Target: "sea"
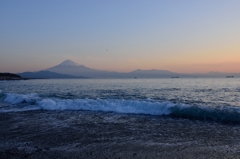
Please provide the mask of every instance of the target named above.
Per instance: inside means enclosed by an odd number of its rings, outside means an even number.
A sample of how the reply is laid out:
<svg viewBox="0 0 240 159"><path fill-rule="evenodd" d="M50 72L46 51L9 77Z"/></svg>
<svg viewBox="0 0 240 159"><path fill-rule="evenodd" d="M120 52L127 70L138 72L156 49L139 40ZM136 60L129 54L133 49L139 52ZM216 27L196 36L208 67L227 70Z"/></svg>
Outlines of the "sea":
<svg viewBox="0 0 240 159"><path fill-rule="evenodd" d="M64 111L73 111L77 112L88 111L92 113L97 113L101 112L114 114L135 115L139 116L144 115L151 117L161 116L169 118L177 118L192 120L197 120L209 122L217 122L227 124L240 124L240 78L176 78L162 79L157 79L44 79L5 81L0 81L0 113L36 111L45 111L43 112L58 111L64 113Z"/></svg>

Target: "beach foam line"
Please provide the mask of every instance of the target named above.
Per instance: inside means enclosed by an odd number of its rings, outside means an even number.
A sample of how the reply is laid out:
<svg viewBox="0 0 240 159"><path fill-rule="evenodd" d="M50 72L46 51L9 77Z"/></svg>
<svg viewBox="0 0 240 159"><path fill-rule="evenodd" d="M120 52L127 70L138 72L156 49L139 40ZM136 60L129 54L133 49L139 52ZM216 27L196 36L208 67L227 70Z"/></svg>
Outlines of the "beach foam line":
<svg viewBox="0 0 240 159"><path fill-rule="evenodd" d="M4 102L12 104L13 111L20 105L24 104L27 108L26 111L31 110L47 110L52 111L77 110L98 111L109 112L122 113L137 114L156 115L160 116L167 115L178 118L194 119L195 120L214 121L218 122L240 124L240 109L231 107L219 108L213 108L205 106L192 106L184 104L173 103L168 101L162 102L146 99L148 100L136 100L114 99L87 99L89 98L81 99L70 99L48 98L42 98L35 94L20 94L6 93L1 97ZM25 106L20 109L25 109Z"/></svg>

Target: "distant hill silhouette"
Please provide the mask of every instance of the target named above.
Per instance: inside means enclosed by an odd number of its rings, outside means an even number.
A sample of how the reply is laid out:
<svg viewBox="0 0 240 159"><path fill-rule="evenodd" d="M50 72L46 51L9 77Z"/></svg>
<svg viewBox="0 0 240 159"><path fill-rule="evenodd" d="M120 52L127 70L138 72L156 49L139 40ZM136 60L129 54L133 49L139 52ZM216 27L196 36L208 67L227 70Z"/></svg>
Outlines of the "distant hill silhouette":
<svg viewBox="0 0 240 159"><path fill-rule="evenodd" d="M169 78L175 76L180 76L185 77L188 75L176 73L165 70L158 70L154 69L150 70L143 70L139 69L128 73L130 77L131 76L145 78Z"/></svg>
<svg viewBox="0 0 240 159"><path fill-rule="evenodd" d="M40 79L55 78L85 78L81 76L75 76L63 74L53 72L47 71L40 71L38 72L25 72L17 74L24 78L36 79Z"/></svg>
<svg viewBox="0 0 240 159"><path fill-rule="evenodd" d="M22 77L16 74L10 73L0 73L0 80L17 80L22 79Z"/></svg>
<svg viewBox="0 0 240 159"><path fill-rule="evenodd" d="M22 77L16 74L10 73L0 73L0 76L3 77L3 76L14 77L20 78Z"/></svg>

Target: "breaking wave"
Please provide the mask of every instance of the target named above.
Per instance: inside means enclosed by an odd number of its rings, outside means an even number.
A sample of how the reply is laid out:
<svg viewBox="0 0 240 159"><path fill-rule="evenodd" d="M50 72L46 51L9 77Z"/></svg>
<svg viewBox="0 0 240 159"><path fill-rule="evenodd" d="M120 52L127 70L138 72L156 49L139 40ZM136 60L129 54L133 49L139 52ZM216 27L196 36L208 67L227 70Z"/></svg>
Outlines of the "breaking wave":
<svg viewBox="0 0 240 159"><path fill-rule="evenodd" d="M0 111L4 112L9 111L14 111L45 110L56 110L60 111L69 110L79 110L98 111L111 112L122 113L137 114L156 115L160 116L165 115L178 118L182 118L198 120L216 121L217 122L227 123L240 124L240 109L235 107L221 108L215 108L200 106L192 106L184 104L178 104L167 101L163 102L147 99L149 100L135 100L113 99L70 99L48 98L43 98L36 94L26 94L0 93L0 100L10 104L10 108L7 110L1 109Z"/></svg>

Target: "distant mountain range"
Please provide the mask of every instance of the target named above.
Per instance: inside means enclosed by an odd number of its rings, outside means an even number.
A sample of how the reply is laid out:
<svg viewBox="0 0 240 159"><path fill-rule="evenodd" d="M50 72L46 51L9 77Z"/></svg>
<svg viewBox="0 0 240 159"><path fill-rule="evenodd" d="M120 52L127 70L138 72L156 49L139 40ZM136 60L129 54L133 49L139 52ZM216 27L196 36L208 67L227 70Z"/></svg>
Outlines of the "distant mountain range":
<svg viewBox="0 0 240 159"><path fill-rule="evenodd" d="M17 74L24 78L85 78L137 78L168 78L175 77L184 78L213 77L211 78L220 77L227 77L225 76L232 77L240 77L240 73L227 73L211 72L204 74L184 74L176 73L165 70L158 70L154 69L150 70L142 70L140 69L132 71L133 72L124 73L108 71L98 70L86 67L84 65L80 65L70 60L67 60L55 66L38 72L25 72Z"/></svg>
<svg viewBox="0 0 240 159"><path fill-rule="evenodd" d="M82 76L92 78L131 78L135 77L140 78L168 78L172 76L178 76L181 74L171 72L166 70L141 70L139 69L128 73L124 73L107 71L98 70L86 67L87 66L81 65L80 65L70 60L66 60L60 64L50 68L46 69L46 71L56 72L58 73L71 75L76 76Z"/></svg>

